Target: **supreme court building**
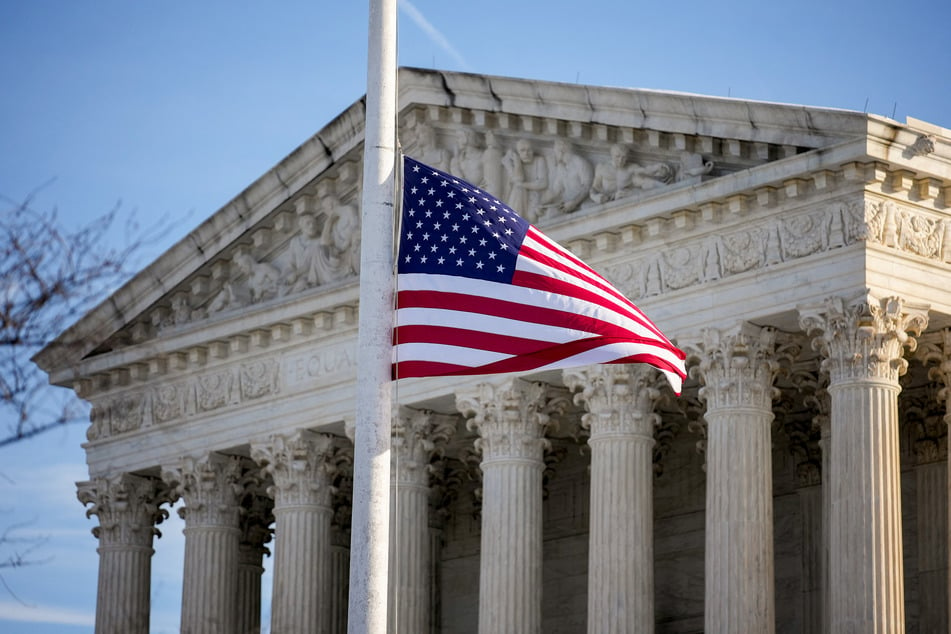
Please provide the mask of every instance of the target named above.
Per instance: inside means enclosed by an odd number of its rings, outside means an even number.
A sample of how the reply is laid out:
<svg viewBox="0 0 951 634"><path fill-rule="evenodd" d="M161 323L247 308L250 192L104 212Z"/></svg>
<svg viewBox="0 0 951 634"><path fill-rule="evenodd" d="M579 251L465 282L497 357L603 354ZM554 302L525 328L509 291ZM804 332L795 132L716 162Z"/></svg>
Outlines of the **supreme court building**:
<svg viewBox="0 0 951 634"><path fill-rule="evenodd" d="M679 399L649 365L597 366L524 375L402 380L394 387L390 630L402 634L531 634L685 632L948 632L949 591L947 427L951 372L951 131L919 120L898 121L862 112L402 68L399 83L399 133L406 154L464 178L497 195L612 281L688 354L690 376ZM98 520L99 580L96 619L99 633L148 633L153 537L170 503L182 500L185 538L181 630L190 634L245 634L260 629L262 565L273 570L271 633L342 633L346 627L358 298L364 101L356 102L47 347L35 359L56 384L70 387L92 406L86 449L90 480L78 483L78 498Z"/></svg>

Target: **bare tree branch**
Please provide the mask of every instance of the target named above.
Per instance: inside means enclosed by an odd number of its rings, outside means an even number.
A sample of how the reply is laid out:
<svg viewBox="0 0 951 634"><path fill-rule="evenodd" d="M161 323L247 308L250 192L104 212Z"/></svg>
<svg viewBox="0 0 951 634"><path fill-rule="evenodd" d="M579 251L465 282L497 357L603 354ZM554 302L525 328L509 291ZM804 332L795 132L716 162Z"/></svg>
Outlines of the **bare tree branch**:
<svg viewBox="0 0 951 634"><path fill-rule="evenodd" d="M0 447L32 437L68 422L88 420L85 407L70 391L50 389L45 375L29 359L66 327L78 319L128 278L136 264L133 260L144 244L159 237L164 230L158 225L143 232L131 218L125 226L125 239L117 247L116 228L119 206L75 230L64 227L55 210L41 211L32 206L35 193L19 204L0 195L0 204L10 205L0 211ZM86 342L57 341L56 346L79 346Z"/></svg>

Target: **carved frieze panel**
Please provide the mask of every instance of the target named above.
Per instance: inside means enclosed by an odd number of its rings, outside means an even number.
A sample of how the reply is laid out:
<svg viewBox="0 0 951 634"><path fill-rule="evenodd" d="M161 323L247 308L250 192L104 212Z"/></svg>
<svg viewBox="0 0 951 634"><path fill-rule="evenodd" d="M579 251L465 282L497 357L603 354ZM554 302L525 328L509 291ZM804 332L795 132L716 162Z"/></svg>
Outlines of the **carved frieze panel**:
<svg viewBox="0 0 951 634"><path fill-rule="evenodd" d="M87 437L90 442L156 425L160 425L224 408L238 406L260 398L281 394L281 368L276 358L250 361L141 389L94 401Z"/></svg>
<svg viewBox="0 0 951 634"><path fill-rule="evenodd" d="M672 245L659 253L652 253L633 261L615 263L606 267L607 276L633 299L666 293L795 260L862 241L879 244L940 263L951 262L951 221L888 201L858 201L850 203L836 201L789 214L785 214L722 232L717 235Z"/></svg>

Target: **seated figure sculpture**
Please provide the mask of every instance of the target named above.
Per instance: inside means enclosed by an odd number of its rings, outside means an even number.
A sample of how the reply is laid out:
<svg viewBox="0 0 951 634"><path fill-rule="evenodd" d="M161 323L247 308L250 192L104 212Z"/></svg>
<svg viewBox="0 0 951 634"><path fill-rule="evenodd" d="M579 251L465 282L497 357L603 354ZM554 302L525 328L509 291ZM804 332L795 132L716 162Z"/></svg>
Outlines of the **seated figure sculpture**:
<svg viewBox="0 0 951 634"><path fill-rule="evenodd" d="M359 217L356 209L352 204L331 204L321 234L320 241L321 247L316 253L315 265L320 283L330 283L357 274L359 270L360 251L359 246Z"/></svg>
<svg viewBox="0 0 951 634"><path fill-rule="evenodd" d="M507 204L531 223L535 223L539 219L541 198L543 193L548 187L548 171L547 162L543 156L535 153L529 141L521 138L516 145L516 152L509 151L503 158L503 165L508 173L509 189L506 199Z"/></svg>
<svg viewBox="0 0 951 634"><path fill-rule="evenodd" d="M457 134L457 149L450 161L450 172L477 186L484 186L483 179L484 169L482 152L478 145L478 140L474 131L470 129L460 129Z"/></svg>
<svg viewBox="0 0 951 634"><path fill-rule="evenodd" d="M590 163L574 150L566 140L558 138L554 143L552 174L552 183L543 204L546 217L574 212L588 195L593 179L592 169Z"/></svg>
<svg viewBox="0 0 951 634"><path fill-rule="evenodd" d="M291 240L288 248L289 254L288 266L283 276L283 282L288 293L295 293L320 284L317 260L323 247L317 219L312 213L302 213L299 217L298 222L301 232Z"/></svg>
<svg viewBox="0 0 951 634"><path fill-rule="evenodd" d="M250 253L240 252L234 255L233 260L237 267L246 277L246 286L250 295L251 302L256 303L274 297L282 274L274 265L264 262L258 262Z"/></svg>

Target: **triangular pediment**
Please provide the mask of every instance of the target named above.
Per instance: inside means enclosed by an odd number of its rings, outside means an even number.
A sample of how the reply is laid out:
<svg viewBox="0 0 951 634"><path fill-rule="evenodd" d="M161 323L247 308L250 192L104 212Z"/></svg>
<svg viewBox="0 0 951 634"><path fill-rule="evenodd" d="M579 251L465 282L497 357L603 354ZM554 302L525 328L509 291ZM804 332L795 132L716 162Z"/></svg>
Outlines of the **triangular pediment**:
<svg viewBox="0 0 951 634"><path fill-rule="evenodd" d="M399 131L402 150L420 160L455 173L496 193L541 227L670 194L820 149L866 139L869 118L862 113L664 92L573 85L455 73L401 69ZM360 196L364 102L358 101L61 336L61 340L83 340L84 346L49 347L37 357L44 368L64 370L86 359L170 341L163 351L216 341L276 324L292 324L302 316L323 315L328 325L352 327L358 292Z"/></svg>

